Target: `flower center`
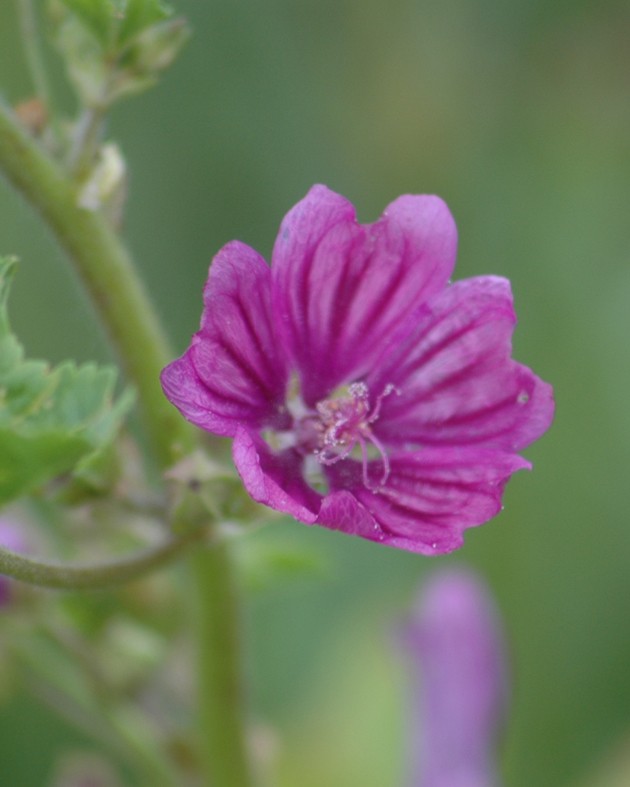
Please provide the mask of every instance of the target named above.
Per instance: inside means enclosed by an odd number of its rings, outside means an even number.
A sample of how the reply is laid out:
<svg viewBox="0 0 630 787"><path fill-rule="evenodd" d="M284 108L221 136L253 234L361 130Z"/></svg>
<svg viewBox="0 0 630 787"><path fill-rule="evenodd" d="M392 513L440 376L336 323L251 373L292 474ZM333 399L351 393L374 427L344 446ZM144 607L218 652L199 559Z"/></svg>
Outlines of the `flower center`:
<svg viewBox="0 0 630 787"><path fill-rule="evenodd" d="M308 416L302 420L300 425L307 440L302 444L312 452L320 464L331 465L348 458L357 448L361 458L364 486L374 492L378 492L386 483L390 473L389 459L383 446L373 432L372 426L379 417L382 400L393 392L399 393L393 384L388 384L376 400L375 406L370 410L369 393L366 383L356 382L338 394L316 404L316 413ZM370 480L368 474L368 461L376 456L381 459L382 473L379 481L375 486Z"/></svg>

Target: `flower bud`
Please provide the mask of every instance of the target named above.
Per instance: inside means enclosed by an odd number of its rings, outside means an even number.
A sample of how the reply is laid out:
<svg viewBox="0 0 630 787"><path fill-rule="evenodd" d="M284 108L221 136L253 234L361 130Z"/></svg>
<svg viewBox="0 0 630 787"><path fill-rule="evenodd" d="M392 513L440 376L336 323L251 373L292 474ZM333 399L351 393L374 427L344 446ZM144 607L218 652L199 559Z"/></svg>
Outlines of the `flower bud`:
<svg viewBox="0 0 630 787"><path fill-rule="evenodd" d="M405 628L403 641L409 658L412 682L410 787L497 787L494 747L495 737L502 720L506 697L506 678L502 644L496 610L487 590L477 576L459 569L451 569L434 575L429 579Z"/></svg>

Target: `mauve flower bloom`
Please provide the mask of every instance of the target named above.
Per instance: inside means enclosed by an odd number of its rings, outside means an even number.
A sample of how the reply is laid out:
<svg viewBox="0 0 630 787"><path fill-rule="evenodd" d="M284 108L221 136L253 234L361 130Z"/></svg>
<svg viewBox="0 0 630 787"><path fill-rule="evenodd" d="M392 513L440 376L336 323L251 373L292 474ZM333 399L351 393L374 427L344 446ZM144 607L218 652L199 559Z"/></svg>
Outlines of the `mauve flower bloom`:
<svg viewBox="0 0 630 787"><path fill-rule="evenodd" d="M492 599L479 578L465 571L452 569L434 575L424 586L416 607L405 627L403 641L408 655L412 678L410 740L411 747L409 787L498 787L494 747L505 713L507 685L503 656L504 650L498 618Z"/></svg>
<svg viewBox="0 0 630 787"><path fill-rule="evenodd" d="M230 242L215 256L205 288L201 326L184 355L162 371L163 391L189 421L214 434L233 437L233 458L247 491L257 501L309 524L317 524L424 554L446 553L461 545L463 529L487 521L500 510L503 486L512 473L531 464L516 454L548 429L553 413L552 388L510 357L514 316L509 281L490 275L449 284L456 257L456 227L447 206L437 197L405 195L392 202L376 224L358 225L352 203L323 186L315 186L285 217L273 250L271 268L255 250L240 242Z"/></svg>

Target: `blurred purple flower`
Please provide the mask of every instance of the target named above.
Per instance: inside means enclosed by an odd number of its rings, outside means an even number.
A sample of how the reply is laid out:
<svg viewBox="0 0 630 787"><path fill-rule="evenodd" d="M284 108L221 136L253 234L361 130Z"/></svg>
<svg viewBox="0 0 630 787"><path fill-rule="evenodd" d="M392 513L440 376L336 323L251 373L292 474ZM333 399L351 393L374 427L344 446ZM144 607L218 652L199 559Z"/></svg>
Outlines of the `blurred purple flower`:
<svg viewBox="0 0 630 787"><path fill-rule="evenodd" d="M413 686L411 696L411 755L409 787L498 787L495 764L494 747L506 706L507 683L503 656L504 650L495 606L482 582L474 574L458 569L451 569L433 575L425 585L417 605L405 627L403 640L409 660Z"/></svg>
<svg viewBox="0 0 630 787"><path fill-rule="evenodd" d="M17 521L6 516L0 518L0 546L15 552L21 552L26 550L27 545L23 526ZM10 603L12 594L12 581L10 578L0 574L0 609L6 606Z"/></svg>
<svg viewBox="0 0 630 787"><path fill-rule="evenodd" d="M227 244L215 257L205 288L201 325L186 353L162 371L163 391L189 421L210 432L234 438L233 457L247 491L257 501L301 520L424 554L445 553L461 546L463 529L483 523L500 511L503 487L512 473L531 464L516 454L548 429L553 413L552 388L510 357L514 316L509 281L489 275L449 284L456 256L456 227L447 206L437 197L405 195L392 202L377 223L359 226L351 202L322 186L315 186L285 217L273 250L271 269L256 251L238 241Z"/></svg>

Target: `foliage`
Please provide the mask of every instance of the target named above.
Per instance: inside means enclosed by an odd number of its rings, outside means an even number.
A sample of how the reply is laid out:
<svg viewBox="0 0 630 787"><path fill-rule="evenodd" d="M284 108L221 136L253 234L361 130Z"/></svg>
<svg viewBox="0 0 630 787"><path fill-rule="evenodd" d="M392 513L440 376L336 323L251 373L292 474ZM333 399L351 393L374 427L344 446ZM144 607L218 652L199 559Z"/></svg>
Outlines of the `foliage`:
<svg viewBox="0 0 630 787"><path fill-rule="evenodd" d="M26 359L21 345L10 329L7 311L7 299L16 263L13 258L0 259L0 505L5 503L64 473L74 471L84 473L94 464L120 428L122 420L133 400L130 389L114 401L113 392L116 382L116 371L112 368L100 367L93 363L78 366L70 361L53 368L43 361Z"/></svg>
<svg viewBox="0 0 630 787"><path fill-rule="evenodd" d="M50 5L55 37L58 49L65 61L68 76L82 102L88 107L106 108L122 97L139 93L155 84L159 73L169 67L190 35L184 19L174 17L171 9L159 0L52 0Z"/></svg>

